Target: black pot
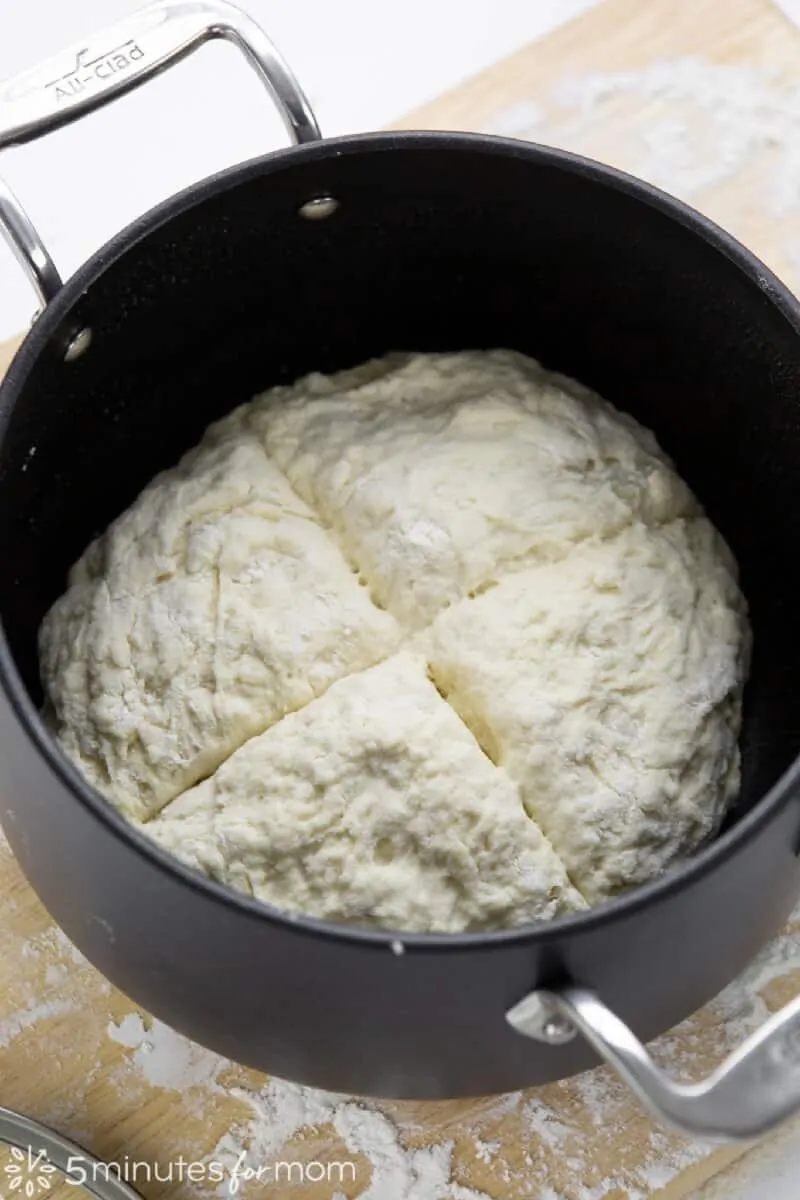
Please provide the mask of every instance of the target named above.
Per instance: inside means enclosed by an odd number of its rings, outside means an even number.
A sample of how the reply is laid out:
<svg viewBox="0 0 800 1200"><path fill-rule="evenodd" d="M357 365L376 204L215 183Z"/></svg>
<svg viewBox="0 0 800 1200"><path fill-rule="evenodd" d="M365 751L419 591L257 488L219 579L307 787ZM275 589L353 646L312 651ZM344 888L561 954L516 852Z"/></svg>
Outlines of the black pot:
<svg viewBox="0 0 800 1200"><path fill-rule="evenodd" d="M592 1066L597 1059L575 1025L678 1125L721 1137L753 1134L800 1105L796 1005L773 1021L740 1064L692 1098L657 1079L641 1048L607 1008L645 1040L670 1027L717 994L780 928L799 892L800 660L791 559L798 548L800 444L800 313L796 302L762 264L723 232L675 200L608 167L540 146L479 136L411 132L320 141L263 157L199 184L147 215L105 247L50 299L19 351L0 390L0 748L0 808L9 840L35 890L71 939L112 982L169 1025L232 1059L292 1079L343 1091L400 1097L463 1096L540 1084ZM513 346L584 382L652 428L735 551L752 614L755 654L746 695L741 796L720 837L687 866L593 912L545 925L481 935L404 936L400 955L393 935L286 917L194 874L131 828L67 763L40 721L36 631L77 556L158 470L174 462L210 422L257 391L314 370L331 372L392 349L436 350ZM316 129L300 92L254 26L233 8L194 5L170 25L158 8L91 44L100 63L109 45L142 51L109 79L92 77L64 100L42 84L69 77L75 56L60 59L7 89L0 113L0 145L33 136L135 84L212 32L250 43L249 56L271 75L297 137L312 142ZM4 213L21 249L34 245L35 233L9 198ZM47 294L59 283L40 254L32 273ZM10 95L16 124L2 132Z"/></svg>

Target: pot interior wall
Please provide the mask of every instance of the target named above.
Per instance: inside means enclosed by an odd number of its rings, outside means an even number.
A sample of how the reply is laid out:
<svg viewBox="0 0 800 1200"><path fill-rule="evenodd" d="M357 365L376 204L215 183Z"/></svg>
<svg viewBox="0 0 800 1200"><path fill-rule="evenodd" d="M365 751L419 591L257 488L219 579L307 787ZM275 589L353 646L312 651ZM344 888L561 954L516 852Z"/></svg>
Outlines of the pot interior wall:
<svg viewBox="0 0 800 1200"><path fill-rule="evenodd" d="M93 345L83 359L64 364L52 335L16 398L13 378L0 413L0 612L14 658L35 701L40 702L35 637L41 617L62 589L69 564L150 479L196 441L205 425L260 389L312 370L331 371L392 349L518 348L585 382L653 428L724 534L739 560L756 636L743 742L744 774L741 800L731 820L751 806L800 751L799 652L790 566L800 525L800 337L765 285L714 244L626 186L604 187L591 173L529 148L481 150L464 138L384 137L329 145L252 164L224 182L207 187L192 208L185 201L146 238L115 259L76 303L77 315L94 329ZM308 221L297 215L300 204L321 193L334 194L341 206L328 220ZM40 321L43 338L53 323L50 313Z"/></svg>

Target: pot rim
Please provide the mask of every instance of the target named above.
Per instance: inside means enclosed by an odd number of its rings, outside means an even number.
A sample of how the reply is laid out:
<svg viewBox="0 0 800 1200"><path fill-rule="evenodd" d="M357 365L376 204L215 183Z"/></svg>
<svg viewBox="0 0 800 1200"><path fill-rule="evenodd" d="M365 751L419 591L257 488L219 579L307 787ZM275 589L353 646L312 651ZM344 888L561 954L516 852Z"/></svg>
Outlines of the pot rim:
<svg viewBox="0 0 800 1200"><path fill-rule="evenodd" d="M77 800L116 837L169 876L252 919L314 937L324 937L386 952L401 942L404 952L427 952L485 950L548 944L551 940L597 931L619 919L631 918L650 905L663 901L731 858L790 801L800 782L800 756L738 822L682 865L659 878L582 913L507 929L462 933L416 933L346 925L285 911L208 879L179 861L131 824L83 778L46 729L18 673L0 619L0 684L20 725L58 779ZM648 183L609 165L557 148L484 134L437 131L403 131L347 135L275 151L223 170L177 193L128 225L93 254L66 283L26 335L0 385L0 444L17 396L40 354L96 280L125 253L174 217L249 180L293 167L296 162L375 151L450 149L524 159L587 178L648 205L682 225L734 263L766 295L800 338L800 304L788 289L752 252L697 210Z"/></svg>

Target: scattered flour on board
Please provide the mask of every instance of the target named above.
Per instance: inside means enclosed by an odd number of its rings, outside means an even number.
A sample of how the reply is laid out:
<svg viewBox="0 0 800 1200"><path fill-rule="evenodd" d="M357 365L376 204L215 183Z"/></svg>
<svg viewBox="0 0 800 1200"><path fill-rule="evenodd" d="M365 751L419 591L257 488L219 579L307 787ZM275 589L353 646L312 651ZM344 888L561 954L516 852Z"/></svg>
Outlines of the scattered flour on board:
<svg viewBox="0 0 800 1200"><path fill-rule="evenodd" d="M656 183L685 195L726 181L762 152L773 147L781 152L777 165L764 180L764 203L777 215L800 203L796 186L800 179L800 148L796 145L800 123L800 88L783 84L777 71L768 68L712 63L695 56L655 62L643 69L610 73L596 73L566 80L553 91L551 98L558 106L585 114L610 99L628 95L645 101L658 99L667 102L676 113L654 124L649 120L641 133L644 153L637 171Z"/></svg>
<svg viewBox="0 0 800 1200"><path fill-rule="evenodd" d="M299 1133L331 1127L350 1154L365 1156L373 1174L358 1200L487 1200L481 1193L456 1185L452 1179L452 1142L444 1141L429 1147L405 1148L400 1127L377 1106L272 1078L258 1091L233 1086L226 1093L249 1107L252 1117L225 1133L208 1157L230 1168L237 1163L255 1168L274 1160L283 1147ZM149 1085L181 1092L200 1086L220 1092L219 1075L232 1065L223 1058L200 1048L156 1020L147 1028L139 1013L131 1013L118 1024L109 1022L108 1035L115 1042L133 1051L131 1062ZM219 1195L228 1194L228 1182L220 1184Z"/></svg>
<svg viewBox="0 0 800 1200"><path fill-rule="evenodd" d="M21 971L13 994L18 1008L0 1018L0 1048L7 1048L26 1030L45 1024L54 1018L75 1013L80 1010L80 1002L69 985L71 975L76 967L85 968L90 965L59 927L51 926L39 934L21 940L14 932L4 931L3 955L29 961L42 960L44 969L36 986L26 977L27 971ZM96 991L107 992L111 986L99 978Z"/></svg>
<svg viewBox="0 0 800 1200"><path fill-rule="evenodd" d="M53 999L32 1004L9 1015L0 1020L0 1048L7 1048L24 1030L37 1025L42 1021L47 1020L76 1011L76 1003L70 999Z"/></svg>
<svg viewBox="0 0 800 1200"><path fill-rule="evenodd" d="M486 1142L477 1136L474 1141L474 1147L477 1159L484 1163L489 1165L501 1150L501 1143L497 1141Z"/></svg>
<svg viewBox="0 0 800 1200"><path fill-rule="evenodd" d="M254 1119L224 1137L211 1156L220 1161L236 1161L243 1152L253 1164L267 1162L294 1136L305 1129L332 1126L348 1153L366 1156L373 1174L358 1200L456 1200L489 1200L471 1189L458 1187L452 1180L452 1142L446 1141L425 1148L409 1149L404 1147L400 1128L384 1111L369 1103L323 1093L271 1078L259 1093L235 1089L233 1094L251 1106Z"/></svg>
<svg viewBox="0 0 800 1200"><path fill-rule="evenodd" d="M228 1066L228 1061L200 1047L176 1033L163 1023L154 1020L147 1030L139 1013L130 1013L118 1025L111 1021L107 1028L108 1035L114 1041L133 1050L133 1063L149 1086L185 1091L193 1087L215 1083L221 1070Z"/></svg>

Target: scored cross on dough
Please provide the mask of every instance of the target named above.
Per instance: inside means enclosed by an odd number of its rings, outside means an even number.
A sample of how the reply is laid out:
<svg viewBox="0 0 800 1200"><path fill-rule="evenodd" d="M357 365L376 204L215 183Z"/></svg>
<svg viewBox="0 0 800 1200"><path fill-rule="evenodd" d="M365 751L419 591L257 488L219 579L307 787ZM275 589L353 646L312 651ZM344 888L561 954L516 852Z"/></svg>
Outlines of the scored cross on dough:
<svg viewBox="0 0 800 1200"><path fill-rule="evenodd" d="M41 629L40 648L48 717L65 752L122 813L156 831L178 850L185 837L199 868L287 909L405 929L481 928L552 916L583 904L536 827L543 828L585 899L593 903L654 877L713 833L737 785L741 692L748 658L748 622L730 554L650 433L581 386L512 351L390 356L331 377L313 375L246 403L207 431L200 446L158 478L84 555ZM404 634L429 655L438 686L504 771L493 766L432 685L405 657L366 671L398 650ZM273 747L291 798L287 820L271 774ZM312 778L319 813L307 796Z"/></svg>
<svg viewBox="0 0 800 1200"><path fill-rule="evenodd" d="M483 595L444 611L423 637L434 680L489 753L520 784L525 802L586 899L592 904L649 880L690 854L715 831L739 783L738 735L743 681L748 671L749 632L731 555L708 521L699 519L649 531L640 524L605 542L576 548L568 558L509 576Z"/></svg>
<svg viewBox="0 0 800 1200"><path fill-rule="evenodd" d="M337 921L382 926L399 931L448 932L499 927L549 918L586 908L546 840L524 811L517 786L487 759L468 730L428 680L424 657L404 651L387 661L332 685L325 695L248 742L209 778L170 804L143 829L163 847L211 877L283 909Z"/></svg>
<svg viewBox="0 0 800 1200"><path fill-rule="evenodd" d="M323 692L336 679L374 663L394 650L400 633L392 617L375 607L342 555L252 435L218 426L173 469L158 476L131 507L92 545L71 572L69 589L48 613L39 635L42 672L58 740L89 780L125 814L142 820L214 769L244 741Z"/></svg>
<svg viewBox="0 0 800 1200"><path fill-rule="evenodd" d="M408 628L425 627L441 609L469 595L501 575L539 560L561 558L581 539L608 536L637 520L653 526L701 510L650 432L576 382L553 373L515 351L497 350L425 355L396 354L332 376L310 375L290 387L274 388L231 417L257 432L301 496L322 516L381 603Z"/></svg>

